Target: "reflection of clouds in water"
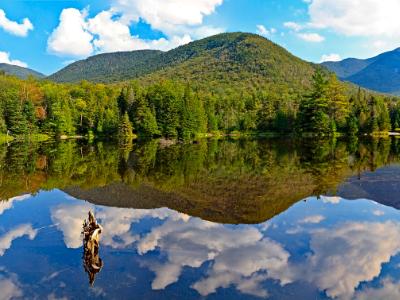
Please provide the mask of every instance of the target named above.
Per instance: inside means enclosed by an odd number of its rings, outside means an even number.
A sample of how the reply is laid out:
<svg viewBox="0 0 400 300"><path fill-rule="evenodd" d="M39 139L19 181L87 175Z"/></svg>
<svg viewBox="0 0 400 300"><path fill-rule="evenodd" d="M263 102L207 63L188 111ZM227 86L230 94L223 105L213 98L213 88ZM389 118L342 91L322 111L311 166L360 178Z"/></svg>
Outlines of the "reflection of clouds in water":
<svg viewBox="0 0 400 300"><path fill-rule="evenodd" d="M3 256L6 250L8 250L11 246L12 242L16 239L22 237L26 235L32 240L34 239L38 231L33 229L31 224L22 224L10 230L6 233L4 235L0 236L0 256Z"/></svg>
<svg viewBox="0 0 400 300"><path fill-rule="evenodd" d="M72 249L76 249L82 246L82 238L80 234L82 230L83 221L87 218L88 211L93 209L94 206L85 202L80 202L78 203L73 202L66 204L61 204L52 208L51 211L51 217L53 222L63 233L64 237L64 241L67 247Z"/></svg>
<svg viewBox="0 0 400 300"><path fill-rule="evenodd" d="M381 210L373 210L373 212L372 213L376 216L381 216L385 215L385 212Z"/></svg>
<svg viewBox="0 0 400 300"><path fill-rule="evenodd" d="M308 216L298 222L301 224L317 224L325 220L325 217L321 215L311 215L313 216Z"/></svg>
<svg viewBox="0 0 400 300"><path fill-rule="evenodd" d="M140 210L102 207L97 210L96 215L104 229L102 237L102 243L115 248L123 248L133 243L139 239L139 236L130 233L132 224L140 221L145 218L154 218L162 220L169 219L180 219L184 220L189 218L187 215L171 211L165 208L153 210Z"/></svg>
<svg viewBox="0 0 400 300"><path fill-rule="evenodd" d="M347 299L352 297L355 289L362 281L370 281L380 274L382 264L390 261L390 258L400 251L400 225L394 222L376 223L359 223L355 222L342 224L333 229L323 229L317 230L311 233L311 238L310 247L313 254L308 257L306 261L296 265L292 265L290 271L297 280L306 280L316 285L320 290L324 290L330 297Z"/></svg>
<svg viewBox="0 0 400 300"><path fill-rule="evenodd" d="M338 204L341 202L341 198L336 196L330 196L332 197L326 196L321 196L320 198L322 199L323 203Z"/></svg>
<svg viewBox="0 0 400 300"><path fill-rule="evenodd" d="M6 300L18 298L23 296L23 293L20 287L20 283L18 281L17 277L13 274L9 274L5 269L1 268L0 269L0 300Z"/></svg>
<svg viewBox="0 0 400 300"><path fill-rule="evenodd" d="M205 275L191 286L203 296L209 295L221 287L235 286L240 292L265 297L269 294L262 284L268 279L275 279L282 285L297 281L309 282L331 297L344 299L353 298L355 290L362 281L370 281L380 275L382 263L390 262L390 258L400 251L400 224L393 222L356 222L340 223L335 227L325 228L321 222L326 216L317 214L301 219L305 223L314 224L312 229L303 229L303 234L310 234L310 254L301 261L289 262L290 254L277 242L264 237L262 224L256 226L226 226L205 221L166 209L143 210L97 207L96 215L104 228L101 243L118 249L134 244L139 254L144 255L155 250L162 252L159 259L146 260L142 263L155 273L155 278L152 283L152 289L164 289L169 285L178 281L184 267L200 268L206 262L210 263ZM63 232L65 242L68 247L81 245L80 233L83 220L89 209L94 209L90 204L73 202L52 208L52 218ZM152 218L164 221L143 235L135 234L132 229L132 224L141 222L144 218ZM357 297L363 296L357 292Z"/></svg>
<svg viewBox="0 0 400 300"><path fill-rule="evenodd" d="M365 288L364 290L356 292L355 299L358 300L375 300L379 299L392 300L396 300L400 299L400 286L399 282L394 282L394 280L390 278L386 278L381 281L382 286L377 288Z"/></svg>
<svg viewBox="0 0 400 300"><path fill-rule="evenodd" d="M161 219L159 220L170 219L180 219L185 220L189 218L187 215L171 211L167 209L147 210L141 210L106 207L96 207L96 217L104 228L101 238L102 244L116 248L124 248L137 241L139 237L131 232L132 223L136 223L147 217ZM95 206L85 202L71 202L58 205L51 209L51 217L54 224L63 232L65 245L69 248L76 249L82 247L82 239L81 235L83 220L87 218L88 210L94 211Z"/></svg>
<svg viewBox="0 0 400 300"><path fill-rule="evenodd" d="M12 208L14 203L14 202L18 202L23 201L30 198L31 196L30 194L27 194L23 195L11 198L7 200L0 200L0 215L1 215L7 210Z"/></svg>
<svg viewBox="0 0 400 300"><path fill-rule="evenodd" d="M193 286L201 295L205 296L216 291L220 287L226 288L234 284L240 292L258 296L265 297L268 295L266 290L262 287L261 283L269 278L280 280L282 284L290 283L290 279L286 277L285 273L287 268L289 253L284 250L281 245L268 239L255 240L250 244L244 245L240 243L240 238L238 234L238 243L220 251L216 256L210 271L207 273L207 277L195 283Z"/></svg>
<svg viewBox="0 0 400 300"><path fill-rule="evenodd" d="M185 222L178 220L168 220L160 226L155 228L138 243L138 252L144 254L158 247L168 259L165 263L150 263L149 268L157 274L152 284L153 289L162 289L178 280L183 267L199 268L206 261L213 260L213 265L207 273L207 277L192 285L200 294L205 295L212 293L219 287L235 286L244 293L266 297L267 293L259 284L267 278L283 279L282 270L286 266L289 255L279 244L268 239L264 239L260 231L253 227L234 228L208 222L192 218ZM268 275L255 273L268 270Z"/></svg>

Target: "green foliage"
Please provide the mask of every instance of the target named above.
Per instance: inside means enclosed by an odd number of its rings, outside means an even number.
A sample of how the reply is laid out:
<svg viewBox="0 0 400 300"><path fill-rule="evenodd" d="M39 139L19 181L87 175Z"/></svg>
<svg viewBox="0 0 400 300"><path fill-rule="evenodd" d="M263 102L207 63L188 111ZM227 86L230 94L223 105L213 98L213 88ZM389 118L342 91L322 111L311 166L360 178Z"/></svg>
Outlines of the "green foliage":
<svg viewBox="0 0 400 300"><path fill-rule="evenodd" d="M122 118L121 118L118 132L119 138L123 138L121 139L128 138L132 138L133 136L133 130L132 125L129 119L127 112L125 112L125 113Z"/></svg>
<svg viewBox="0 0 400 300"><path fill-rule="evenodd" d="M328 87L328 83L322 72L318 70L313 77L313 87L311 93L305 97L300 106L299 113L299 129L303 134L307 134L328 135L333 133L337 130L334 124L334 119L331 120L328 115L329 108Z"/></svg>
<svg viewBox="0 0 400 300"><path fill-rule="evenodd" d="M45 75L30 69L8 64L2 63L0 63L0 76L2 71L4 76L5 74L15 76L22 79L26 79L30 77L31 76L38 78L43 78L46 76Z"/></svg>

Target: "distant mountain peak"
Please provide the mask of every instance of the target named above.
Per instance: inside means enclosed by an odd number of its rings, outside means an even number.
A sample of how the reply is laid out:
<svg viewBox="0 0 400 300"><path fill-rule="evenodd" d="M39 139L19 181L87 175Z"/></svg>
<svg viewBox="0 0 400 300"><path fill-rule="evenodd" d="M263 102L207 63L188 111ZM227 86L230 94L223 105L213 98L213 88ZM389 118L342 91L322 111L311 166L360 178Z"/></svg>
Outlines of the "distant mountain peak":
<svg viewBox="0 0 400 300"><path fill-rule="evenodd" d="M0 63L0 71L4 71L7 75L11 75L16 76L22 79L25 79L31 76L38 78L43 78L46 76L45 75L39 72L35 71L31 69L18 66L4 63Z"/></svg>
<svg viewBox="0 0 400 300"><path fill-rule="evenodd" d="M356 84L366 88L380 92L400 95L400 47L390 51L386 52L368 59L347 59L337 62L327 62L322 64L330 70L334 72L342 79Z"/></svg>

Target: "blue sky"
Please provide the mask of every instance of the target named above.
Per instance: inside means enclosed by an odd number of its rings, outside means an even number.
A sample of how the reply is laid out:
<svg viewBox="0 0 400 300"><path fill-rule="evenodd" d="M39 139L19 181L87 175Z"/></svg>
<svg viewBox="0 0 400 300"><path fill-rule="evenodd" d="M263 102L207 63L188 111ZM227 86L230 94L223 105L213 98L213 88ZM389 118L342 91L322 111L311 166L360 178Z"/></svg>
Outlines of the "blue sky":
<svg viewBox="0 0 400 300"><path fill-rule="evenodd" d="M365 58L400 46L400 19L398 15L400 8L400 0L370 0L366 1L358 0L98 0L94 1L84 0L0 0L0 61L29 67L47 74L51 73L74 61L99 53L143 49L156 49L167 50L200 38L221 32L240 31L258 33L288 49L292 53L306 60L316 62L351 57Z"/></svg>

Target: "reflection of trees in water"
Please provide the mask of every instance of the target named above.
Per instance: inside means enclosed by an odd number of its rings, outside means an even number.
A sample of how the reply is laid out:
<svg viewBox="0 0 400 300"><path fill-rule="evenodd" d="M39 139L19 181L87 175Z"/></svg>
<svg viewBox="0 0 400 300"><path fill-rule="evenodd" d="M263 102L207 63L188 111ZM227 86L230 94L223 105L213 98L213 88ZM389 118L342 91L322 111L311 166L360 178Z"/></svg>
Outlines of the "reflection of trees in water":
<svg viewBox="0 0 400 300"><path fill-rule="evenodd" d="M295 201L308 196L334 192L337 186L348 176L377 168L398 160L400 145L398 139L352 139L346 140L304 140L300 141L288 140L204 140L197 144L178 144L163 149L155 140L122 146L100 143L89 145L74 141L43 144L13 144L7 148L2 146L0 150L0 197L4 199L27 192L34 193L41 189L64 188L74 186L86 189L101 187L120 182L133 188L145 185L166 193L173 193L205 210L212 206L222 214L229 209L243 216L256 214L263 215L266 210L278 212Z"/></svg>
<svg viewBox="0 0 400 300"><path fill-rule="evenodd" d="M94 283L96 275L100 272L103 266L103 262L99 255L100 241L100 235L102 232L102 228L97 222L93 214L89 210L88 219L84 221L82 233L83 237L83 264L85 271L88 275L91 287Z"/></svg>

